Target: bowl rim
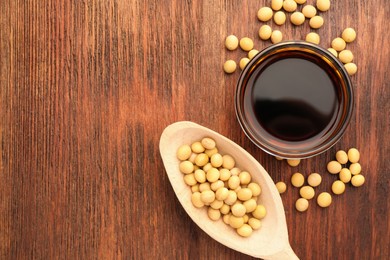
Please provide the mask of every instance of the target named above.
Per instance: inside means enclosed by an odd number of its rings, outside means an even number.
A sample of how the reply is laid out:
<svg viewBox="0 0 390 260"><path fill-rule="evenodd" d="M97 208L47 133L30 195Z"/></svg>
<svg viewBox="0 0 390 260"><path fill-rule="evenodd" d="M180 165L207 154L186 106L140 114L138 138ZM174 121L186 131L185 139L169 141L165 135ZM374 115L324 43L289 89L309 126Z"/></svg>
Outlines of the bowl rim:
<svg viewBox="0 0 390 260"><path fill-rule="evenodd" d="M324 152L329 149L337 143L343 135L351 120L354 104L353 86L349 76L343 64L331 53L327 50L316 44L303 41L285 41L267 47L255 55L241 72L237 82L234 101L236 116L241 127L246 136L258 147L269 154L282 158L291 159L302 159L312 157ZM332 127L330 130L332 134L326 138L324 142L320 142L310 147L310 149L291 151L282 150L282 147L277 147L266 142L265 138L259 139L260 134L253 134L254 130L250 128L246 122L244 114L243 103L241 100L241 95L245 89L244 81L249 78L248 74L258 65L260 59L271 53L293 47L311 52L324 57L331 62L339 75L344 84L339 85L345 85L345 90L342 86L341 96L347 104L346 106L340 106L340 110L337 114L338 118L335 119L335 123L333 123L339 127Z"/></svg>

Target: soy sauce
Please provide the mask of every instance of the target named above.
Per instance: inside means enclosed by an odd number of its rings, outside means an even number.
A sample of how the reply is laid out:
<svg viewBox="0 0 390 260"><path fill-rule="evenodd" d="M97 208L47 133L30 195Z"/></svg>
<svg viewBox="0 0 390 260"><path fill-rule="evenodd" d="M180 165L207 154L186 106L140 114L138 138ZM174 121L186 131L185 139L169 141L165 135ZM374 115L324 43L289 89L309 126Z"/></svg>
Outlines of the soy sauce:
<svg viewBox="0 0 390 260"><path fill-rule="evenodd" d="M254 69L250 78L247 84L252 87L247 89L245 96L245 103L251 105L246 110L247 116L254 124L257 131L266 133L282 141L293 142L300 142L323 136L332 125L334 123L338 108L340 104L339 95L336 86L338 77L333 70L325 69L329 67L324 60L309 55L306 53L297 51L293 52L283 53L270 58Z"/></svg>

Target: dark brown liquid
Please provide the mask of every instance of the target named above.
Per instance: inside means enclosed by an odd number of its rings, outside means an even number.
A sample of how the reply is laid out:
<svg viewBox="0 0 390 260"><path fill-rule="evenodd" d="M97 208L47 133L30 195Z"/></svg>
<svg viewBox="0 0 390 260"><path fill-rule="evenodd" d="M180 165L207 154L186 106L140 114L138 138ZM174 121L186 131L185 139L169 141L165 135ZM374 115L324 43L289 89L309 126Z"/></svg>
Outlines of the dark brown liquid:
<svg viewBox="0 0 390 260"><path fill-rule="evenodd" d="M258 131L266 132L272 136L283 141L294 142L304 141L313 138L322 136L327 132L334 122L339 104L338 92L336 86L337 76L334 71L325 69L330 67L320 58L314 58L303 52L291 52L287 54L281 54L275 55L259 65L253 72L248 82L248 86L253 86L245 93L246 104L250 104L250 108L246 109L247 117L251 121Z"/></svg>

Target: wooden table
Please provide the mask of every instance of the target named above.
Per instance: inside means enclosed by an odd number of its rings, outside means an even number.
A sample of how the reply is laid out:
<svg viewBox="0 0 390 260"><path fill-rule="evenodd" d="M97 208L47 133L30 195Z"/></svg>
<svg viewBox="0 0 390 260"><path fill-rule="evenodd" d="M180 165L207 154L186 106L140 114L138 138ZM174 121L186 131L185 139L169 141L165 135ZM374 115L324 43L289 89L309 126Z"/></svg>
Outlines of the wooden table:
<svg viewBox="0 0 390 260"><path fill-rule="evenodd" d="M314 158L305 160L294 169L259 150L241 131L234 112L233 99L239 71L229 76L222 71L222 64L227 59L238 60L247 54L240 50L229 52L224 47L224 38L230 34L253 37L257 49L262 49L271 44L260 40L257 33L261 24L256 17L257 9L271 1L143 1L139 0L83 1L20 1L2 0L0 4L1 103L0 108L0 259L7 259L117 259L247 259L251 258L223 246L201 231L186 214L176 198L164 170L158 148L160 134L168 124L181 120L191 120L221 133L248 150L265 168L274 180L289 182L290 176L298 170L307 176L310 172L321 172L324 181L316 191L330 190L330 185L338 177L326 173L326 163L333 158L337 150L358 147L362 153L361 163L367 183L359 189L347 184L345 195L333 196L333 205L323 210L312 201L307 213L298 213L294 208L295 200L299 197L298 190L288 185L288 191L281 196L285 207L291 245L301 259L389 259L389 173L390 122L389 117L389 40L388 19L390 13L388 1L332 1L331 9L322 15L326 22L319 31L322 46L328 48L332 39L340 35L343 29L350 26L358 31L358 39L347 47L354 52L358 73L352 77L355 93L355 108L351 123L342 139L330 150ZM284 39L303 39L310 30L307 21L301 27L294 27L288 22L279 28L284 34Z"/></svg>

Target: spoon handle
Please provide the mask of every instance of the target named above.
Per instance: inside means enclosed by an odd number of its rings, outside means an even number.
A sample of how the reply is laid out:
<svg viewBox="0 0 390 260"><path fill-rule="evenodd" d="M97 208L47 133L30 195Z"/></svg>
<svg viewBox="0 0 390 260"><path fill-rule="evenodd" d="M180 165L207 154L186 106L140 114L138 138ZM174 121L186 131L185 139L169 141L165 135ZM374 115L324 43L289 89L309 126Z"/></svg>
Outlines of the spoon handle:
<svg viewBox="0 0 390 260"><path fill-rule="evenodd" d="M266 257L265 259L268 260L295 260L299 259L292 249L290 245L288 245L281 251L271 256Z"/></svg>

